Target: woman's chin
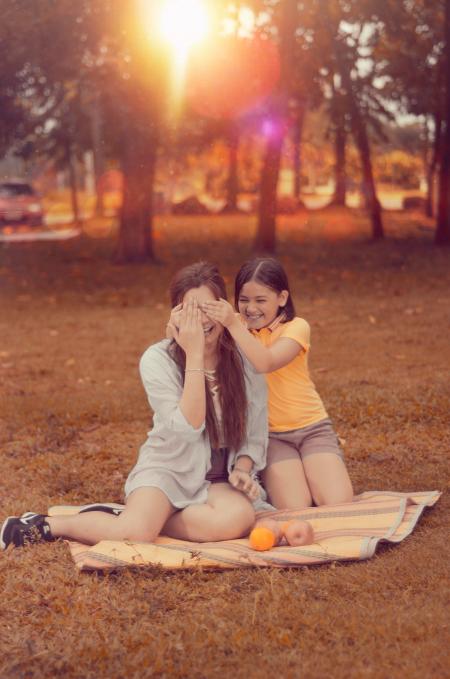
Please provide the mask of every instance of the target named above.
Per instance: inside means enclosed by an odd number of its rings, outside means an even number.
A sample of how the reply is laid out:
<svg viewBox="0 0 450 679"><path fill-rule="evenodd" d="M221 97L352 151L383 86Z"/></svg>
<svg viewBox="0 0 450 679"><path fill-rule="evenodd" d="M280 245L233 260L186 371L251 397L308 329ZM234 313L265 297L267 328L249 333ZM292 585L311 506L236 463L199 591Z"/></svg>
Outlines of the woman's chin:
<svg viewBox="0 0 450 679"><path fill-rule="evenodd" d="M219 330L213 329L210 334L206 335L205 336L205 349L211 350L217 347L221 333L221 330Z"/></svg>

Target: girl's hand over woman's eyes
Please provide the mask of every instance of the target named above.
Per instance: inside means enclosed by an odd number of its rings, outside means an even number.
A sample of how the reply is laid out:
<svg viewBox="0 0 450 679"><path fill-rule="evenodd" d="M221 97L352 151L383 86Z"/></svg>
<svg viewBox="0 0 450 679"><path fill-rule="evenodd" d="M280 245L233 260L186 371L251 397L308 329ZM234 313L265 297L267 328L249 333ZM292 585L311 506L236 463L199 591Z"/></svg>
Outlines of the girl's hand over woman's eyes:
<svg viewBox="0 0 450 679"><path fill-rule="evenodd" d="M211 319L220 323L225 327L229 327L236 319L235 311L230 303L224 299L220 298L219 300L202 303L202 309Z"/></svg>
<svg viewBox="0 0 450 679"><path fill-rule="evenodd" d="M203 355L205 341L201 316L201 311L196 300L191 298L183 307L179 313L178 324L178 329L173 325L174 338L184 351L186 355L196 353Z"/></svg>

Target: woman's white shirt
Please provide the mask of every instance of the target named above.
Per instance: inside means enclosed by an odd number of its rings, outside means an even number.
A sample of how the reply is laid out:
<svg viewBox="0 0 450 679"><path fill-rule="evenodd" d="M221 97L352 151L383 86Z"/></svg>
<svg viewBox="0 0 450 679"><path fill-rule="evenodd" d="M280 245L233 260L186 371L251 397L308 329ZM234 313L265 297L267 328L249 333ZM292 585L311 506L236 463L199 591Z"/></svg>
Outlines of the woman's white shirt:
<svg viewBox="0 0 450 679"><path fill-rule="evenodd" d="M204 421L198 429L191 426L179 408L183 390L179 369L168 353L170 340L165 339L148 348L140 360L140 374L151 407L154 413L153 426L140 450L138 460L127 480L125 487L126 497L138 487L149 486L160 487L168 496L173 505L180 509L194 503L206 502L209 483L205 478L210 466L211 448ZM230 451L228 459L228 472L232 469L239 456L246 455L252 458L256 472L264 468L266 461L267 439L267 394L264 376L256 373L250 363L243 356L246 390L248 404L246 441L239 451Z"/></svg>

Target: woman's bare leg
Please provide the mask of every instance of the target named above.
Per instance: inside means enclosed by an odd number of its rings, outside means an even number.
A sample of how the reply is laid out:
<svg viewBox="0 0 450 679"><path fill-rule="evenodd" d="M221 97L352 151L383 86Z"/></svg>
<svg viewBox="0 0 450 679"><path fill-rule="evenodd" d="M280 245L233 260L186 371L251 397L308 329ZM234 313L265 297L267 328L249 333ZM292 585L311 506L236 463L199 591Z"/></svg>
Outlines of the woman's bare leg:
<svg viewBox="0 0 450 679"><path fill-rule="evenodd" d="M134 490L127 499L125 510L118 516L95 511L66 516L55 516L47 518L53 537L63 537L79 541L86 544L95 544L102 540L128 540L144 542L152 542L159 534L168 517L176 511L164 493L156 487L144 487Z"/></svg>
<svg viewBox="0 0 450 679"><path fill-rule="evenodd" d="M296 459L292 458L279 461L272 464L265 469L262 474L263 483L268 495L269 502L278 509L284 509L305 508L312 505L312 497L301 459L299 457Z"/></svg>
<svg viewBox="0 0 450 679"><path fill-rule="evenodd" d="M255 514L251 503L243 493L236 490L227 483L216 483L209 486L207 503L192 505L172 515L166 523L162 531L166 535L175 538L200 542L218 541L238 538L247 535L255 523Z"/></svg>
<svg viewBox="0 0 450 679"><path fill-rule="evenodd" d="M306 478L314 501L316 505L338 504L353 501L353 488L343 459L332 453L314 453L303 458L303 465Z"/></svg>

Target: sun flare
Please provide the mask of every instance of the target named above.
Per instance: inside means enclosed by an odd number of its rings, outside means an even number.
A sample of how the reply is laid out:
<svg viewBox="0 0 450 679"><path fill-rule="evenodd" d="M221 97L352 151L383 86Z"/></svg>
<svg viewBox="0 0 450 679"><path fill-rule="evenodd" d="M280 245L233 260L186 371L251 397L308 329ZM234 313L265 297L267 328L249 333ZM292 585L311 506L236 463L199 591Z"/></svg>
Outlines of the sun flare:
<svg viewBox="0 0 450 679"><path fill-rule="evenodd" d="M204 38L208 31L208 15L203 0L166 0L161 9L159 24L161 34L165 40L170 43L172 47L176 52L180 52L184 55L192 45L198 42Z"/></svg>

